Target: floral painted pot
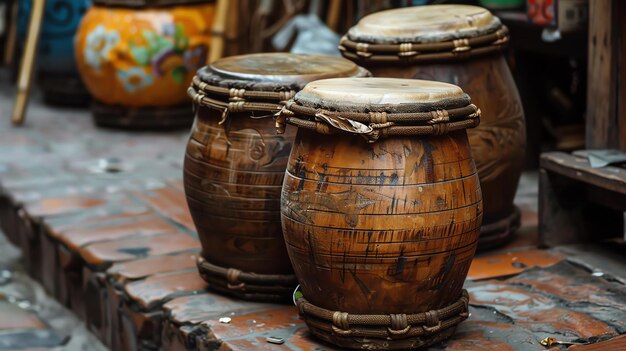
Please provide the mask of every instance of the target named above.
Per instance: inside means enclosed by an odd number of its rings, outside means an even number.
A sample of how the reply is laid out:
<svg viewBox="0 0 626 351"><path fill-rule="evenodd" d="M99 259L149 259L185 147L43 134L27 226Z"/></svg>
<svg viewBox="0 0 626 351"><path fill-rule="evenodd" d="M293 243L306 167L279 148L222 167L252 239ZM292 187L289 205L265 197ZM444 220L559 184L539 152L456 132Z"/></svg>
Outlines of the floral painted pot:
<svg viewBox="0 0 626 351"><path fill-rule="evenodd" d="M89 95L80 79L74 56L74 36L82 18L91 5L92 0L46 0L44 16L37 54L37 80L44 93L45 101L55 104L72 105L85 105L89 100ZM19 1L17 24L19 43L24 44L28 28L32 5L32 0Z"/></svg>
<svg viewBox="0 0 626 351"><path fill-rule="evenodd" d="M188 99L186 91L197 69L206 64L214 11L214 3L199 3L180 5L181 1L170 1L171 6L163 6L161 1L159 6L129 7L120 6L110 7L102 5L107 1L97 1L84 17L75 39L75 54L79 69L85 83L91 94L99 103L124 109L143 109L147 114L144 119L150 119L151 111L157 111L183 104L191 122L192 116L187 105ZM133 122L126 121L127 126L132 126ZM110 115L120 115L116 112Z"/></svg>

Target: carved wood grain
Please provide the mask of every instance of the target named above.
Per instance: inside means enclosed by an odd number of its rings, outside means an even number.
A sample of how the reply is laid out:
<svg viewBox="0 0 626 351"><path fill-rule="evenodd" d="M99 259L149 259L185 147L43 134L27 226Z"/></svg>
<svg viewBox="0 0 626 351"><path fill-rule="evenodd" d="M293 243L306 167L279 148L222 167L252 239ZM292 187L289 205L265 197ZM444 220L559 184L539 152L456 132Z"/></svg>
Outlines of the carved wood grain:
<svg viewBox="0 0 626 351"><path fill-rule="evenodd" d="M220 118L219 112L205 108L199 108L187 148L184 167L184 182L187 199L203 248L203 256L213 264L261 274L291 274L292 270L285 248L280 223L280 192L289 154L295 134L293 129L282 135L276 135L273 118L251 119L249 113L232 113L225 125L217 125Z"/></svg>
<svg viewBox="0 0 626 351"><path fill-rule="evenodd" d="M468 134L481 183L484 207L484 224L494 223L512 214L514 210L513 201L523 166L526 143L526 137L524 112L515 83L505 60L501 55L490 55L457 62L429 62L418 65L379 65L365 66L376 77L416 78L448 82L459 86L472 98L472 102L478 106L482 112L480 125L476 128L468 130Z"/></svg>

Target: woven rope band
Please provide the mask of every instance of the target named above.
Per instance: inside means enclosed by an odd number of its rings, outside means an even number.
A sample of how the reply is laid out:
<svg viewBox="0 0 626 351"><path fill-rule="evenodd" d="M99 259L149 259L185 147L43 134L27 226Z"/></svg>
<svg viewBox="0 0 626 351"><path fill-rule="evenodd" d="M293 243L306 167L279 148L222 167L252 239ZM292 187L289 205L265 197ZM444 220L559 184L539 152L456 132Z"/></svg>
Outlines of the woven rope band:
<svg viewBox="0 0 626 351"><path fill-rule="evenodd" d="M391 136L429 135L442 135L453 131L479 126L481 110L472 104L462 107L424 112L400 113L373 112L367 113L330 111L298 105L294 100L289 100L277 115L276 126L278 133L284 132L286 123L300 128L313 130L321 134L332 134L344 132L363 136L369 142L374 142L380 138Z"/></svg>
<svg viewBox="0 0 626 351"><path fill-rule="evenodd" d="M203 257L199 257L197 261L198 268L202 277L208 282L222 288L222 290L227 290L235 294L240 293L253 293L279 295L282 299L287 299L290 297L298 283L295 275L261 274L251 273L232 268L226 268L209 263Z"/></svg>
<svg viewBox="0 0 626 351"><path fill-rule="evenodd" d="M284 103L295 95L294 91L271 92L267 91L248 91L243 89L227 88L210 85L201 81L196 75L192 81L191 85L188 89L188 93L195 105L208 107L220 110L227 110L231 112L256 111L263 111L276 112L280 110Z"/></svg>
<svg viewBox="0 0 626 351"><path fill-rule="evenodd" d="M395 339L434 335L457 325L468 318L469 298L467 291L463 290L461 297L454 303L441 309L415 314L360 315L337 311L332 311L318 307L310 303L304 298L300 298L296 302L300 315L304 318L306 323L318 329L341 336Z"/></svg>
<svg viewBox="0 0 626 351"><path fill-rule="evenodd" d="M262 91L228 88L211 85L201 81L199 77L195 76L192 80L192 86L200 93L210 96L216 96L214 98L228 101L234 99L251 100L249 101L260 100L269 101L278 103L289 100L295 95L295 91Z"/></svg>
<svg viewBox="0 0 626 351"><path fill-rule="evenodd" d="M227 88L215 86L203 82L196 75L187 91L188 95L192 100L195 106L202 106L214 109L222 112L220 125L224 124L231 112L235 113L249 111L264 111L274 113L279 112L286 101L290 99L295 95L295 91L282 91L278 92L262 91L250 91L243 89Z"/></svg>
<svg viewBox="0 0 626 351"><path fill-rule="evenodd" d="M494 32L472 38L460 39L435 43L426 43L408 42L397 44L379 44L358 42L352 40L347 36L343 36L338 47L343 56L354 61L359 60L378 62L420 62L434 60L451 60L472 57L491 53L500 52L505 47L509 40L509 32L507 27L504 25Z"/></svg>

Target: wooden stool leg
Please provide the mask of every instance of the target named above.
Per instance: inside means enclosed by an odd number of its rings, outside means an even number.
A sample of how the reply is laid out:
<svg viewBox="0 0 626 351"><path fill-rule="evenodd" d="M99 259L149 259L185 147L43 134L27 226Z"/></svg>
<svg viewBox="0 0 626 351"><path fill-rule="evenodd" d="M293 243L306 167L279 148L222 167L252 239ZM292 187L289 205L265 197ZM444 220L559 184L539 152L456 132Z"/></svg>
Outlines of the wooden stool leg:
<svg viewBox="0 0 626 351"><path fill-rule="evenodd" d="M550 172L544 169L540 169L539 174L539 238L542 246L551 246L573 244L578 244L610 238L612 234L622 232L624 223L623 210L623 197L611 202L612 194L602 189L586 184L574 179ZM621 201L621 210L616 208L620 207L617 201Z"/></svg>
<svg viewBox="0 0 626 351"><path fill-rule="evenodd" d="M22 58L18 80L17 92L12 115L12 121L14 125L21 125L24 120L29 94L39 38L41 28L42 24L45 5L45 0L33 0L33 4L24 52Z"/></svg>
<svg viewBox="0 0 626 351"><path fill-rule="evenodd" d="M8 10L10 14L9 18L9 22L7 28L7 33L4 54L5 54L4 61L5 65L9 66L12 65L14 59L17 37L17 27L18 5L18 0L13 0L8 3Z"/></svg>
<svg viewBox="0 0 626 351"><path fill-rule="evenodd" d="M548 173L545 169L540 169L539 174L539 235L541 244L545 246L553 246L561 244L567 244L576 243L584 240L587 236L584 230L585 226L580 221L580 211L582 204L574 198L576 193L581 194L583 190L576 186L577 184L569 179ZM575 195L566 200L562 197L570 192Z"/></svg>

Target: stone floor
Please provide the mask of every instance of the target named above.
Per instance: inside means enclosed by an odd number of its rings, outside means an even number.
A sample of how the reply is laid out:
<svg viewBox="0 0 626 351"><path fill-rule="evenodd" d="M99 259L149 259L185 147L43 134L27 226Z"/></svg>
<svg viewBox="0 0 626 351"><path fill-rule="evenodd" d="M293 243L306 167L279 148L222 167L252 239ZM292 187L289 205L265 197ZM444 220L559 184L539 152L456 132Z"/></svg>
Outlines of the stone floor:
<svg viewBox="0 0 626 351"><path fill-rule="evenodd" d="M105 257L110 267L103 271L88 262L79 271L84 279L95 284L96 292L82 291L81 298L111 305L116 293L136 302L132 305L122 304L112 310L133 318L145 318L145 324L129 328L114 315L102 317L92 309L65 299L66 308L44 292L44 288L25 273L31 271L57 297L66 295L46 275L46 258L39 257L41 252L26 251L22 260L18 249L0 237L0 350L106 350L100 339L113 350L195 350L327 350L332 348L312 340L292 307L238 302L209 292L185 260L180 267L139 274L136 267L133 275L132 263L153 259L119 255L121 245L127 241L116 239L104 244L85 244L76 255ZM12 92L0 74L0 185L21 202L28 218L38 218L47 233L61 228L86 229L82 223L100 215L97 211L107 201L112 203L132 192L132 203L164 226L172 226L177 233L195 238L187 213L180 210L180 171L186 132L154 133L128 133L94 128L85 110L50 108L41 104L38 95L33 98L24 127L14 128L8 124ZM577 245L537 250L537 175L531 172L523 175L515 202L522 210L523 225L516 240L499 249L479 254L473 263L466 285L471 295L471 316L452 339L433 348L437 350L540 350L539 340L550 336L562 341L590 342L611 339L596 350L626 350L625 338L615 336L626 332L626 264L624 247L617 245ZM130 280L122 290L100 296L99 292L111 287L105 283L114 278ZM265 336L278 336L287 341L282 346L265 343ZM166 253L173 260L190 255L188 249ZM154 233L143 233L136 240L159 240ZM79 239L95 233L89 227L85 232L76 232ZM231 316L231 324L216 323L221 316ZM81 202L85 194L99 203ZM65 277L66 271L62 269L53 277ZM24 233L12 234L14 243ZM592 347L570 346L571 351ZM34 262L43 267L40 271L32 268ZM109 237L114 230L104 226ZM102 325L102 321L110 322L114 327ZM126 336L117 341L118 332Z"/></svg>
<svg viewBox="0 0 626 351"><path fill-rule="evenodd" d="M95 130L88 112L84 109L68 108L55 108L44 105L39 91L35 90L28 109L26 122L21 128L13 128L10 123L10 116L15 87L7 83L10 79L8 72L0 69L0 145L0 173L5 169L7 160L21 160L25 163L37 161L42 172L52 172L52 164L56 164L56 158L71 158L75 156L80 166L93 168L93 172L101 172L102 162L120 160L133 153L133 134L101 130L100 135L110 135L99 142L92 139L91 132ZM19 249L8 241L5 235L0 230L0 350L86 350L108 350L87 328L84 322L44 291L43 286L27 275ZM161 158L164 163L172 162L180 168L182 157L170 160L167 155L160 156L161 148L150 147L155 138L161 141L166 138L171 143L164 147L170 154L181 156L186 138L185 132L168 133L137 133L146 146L140 152L149 154L151 158ZM44 134L49 142L36 145L28 142ZM125 144L117 144L118 140L125 140ZM0 175L0 183L7 180ZM91 154L87 159L84 154ZM15 324L10 323L15 318Z"/></svg>
<svg viewBox="0 0 626 351"><path fill-rule="evenodd" d="M0 337L0 350L31 348L44 348L57 351L66 350L77 350L92 351L107 350L94 335L87 331L85 324L71 312L51 297L47 295L41 285L27 275L21 263L19 249L9 242L4 235L0 233L0 327L0 333L6 334ZM20 326L14 337L7 337L9 329ZM28 315L28 323L20 323L21 318L25 320ZM13 309L6 308L7 304L18 307ZM11 326L12 319L15 325ZM37 336L32 338L28 336Z"/></svg>

